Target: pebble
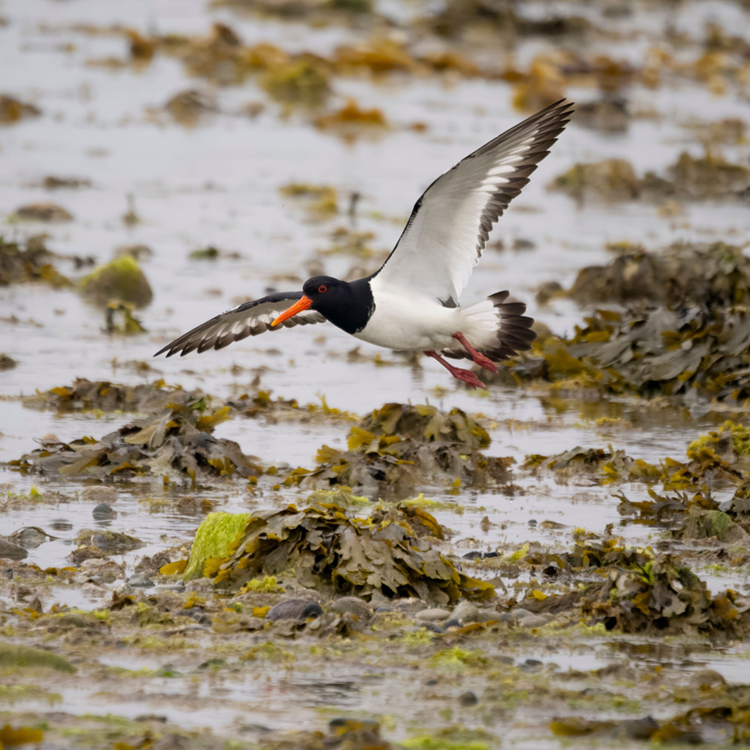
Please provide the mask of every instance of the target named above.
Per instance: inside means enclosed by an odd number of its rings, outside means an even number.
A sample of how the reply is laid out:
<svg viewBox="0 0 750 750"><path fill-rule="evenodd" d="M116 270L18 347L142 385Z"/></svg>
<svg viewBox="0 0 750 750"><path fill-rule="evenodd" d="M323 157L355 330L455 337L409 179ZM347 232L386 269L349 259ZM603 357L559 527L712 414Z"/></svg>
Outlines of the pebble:
<svg viewBox="0 0 750 750"><path fill-rule="evenodd" d="M442 634L446 632L446 628L435 622L426 621L422 626L424 629L429 630L438 634Z"/></svg>
<svg viewBox="0 0 750 750"><path fill-rule="evenodd" d="M330 604L328 608L331 612L338 614L350 613L354 615L364 622L369 621L372 617L372 611L368 605L362 599L352 596L348 596L337 599Z"/></svg>
<svg viewBox="0 0 750 750"><path fill-rule="evenodd" d="M289 619L306 620L306 619L318 617L323 614L323 609L315 600L307 598L291 598L273 606L266 615L266 619L271 621Z"/></svg>
<svg viewBox="0 0 750 750"><path fill-rule="evenodd" d="M520 626L526 628L538 628L543 626L547 624L547 619L539 615L532 614L529 616L524 618L519 621Z"/></svg>
<svg viewBox="0 0 750 750"><path fill-rule="evenodd" d="M462 602L456 606L450 616L450 619L458 621L462 626L468 624L482 621L483 617L478 608L474 605L468 602Z"/></svg>
<svg viewBox="0 0 750 750"><path fill-rule="evenodd" d="M156 587L156 592L164 592L169 591L178 592L182 592L186 591L184 582L181 580L177 580L167 583L161 584Z"/></svg>
<svg viewBox="0 0 750 750"><path fill-rule="evenodd" d="M22 529L14 534L16 542L26 549L32 549L37 547L46 542L49 538L47 534L40 531L32 527Z"/></svg>
<svg viewBox="0 0 750 750"><path fill-rule="evenodd" d="M445 609L437 608L431 608L418 612L416 615L416 619L421 621L436 622L443 622L447 620L451 617L451 613Z"/></svg>
<svg viewBox="0 0 750 750"><path fill-rule="evenodd" d="M475 693L471 691L466 691L459 696L459 701L460 705L467 707L477 705L478 703L478 699Z"/></svg>
<svg viewBox="0 0 750 750"><path fill-rule="evenodd" d="M109 505L105 503L101 503L93 509L92 514L95 520L104 520L113 518L118 514Z"/></svg>
<svg viewBox="0 0 750 750"><path fill-rule="evenodd" d="M133 587L140 588L150 588L155 586L154 582L147 576L141 573L136 573L128 579L128 583Z"/></svg>
<svg viewBox="0 0 750 750"><path fill-rule="evenodd" d="M73 529L73 524L66 519L54 519L50 524L51 528L57 531L69 531Z"/></svg>

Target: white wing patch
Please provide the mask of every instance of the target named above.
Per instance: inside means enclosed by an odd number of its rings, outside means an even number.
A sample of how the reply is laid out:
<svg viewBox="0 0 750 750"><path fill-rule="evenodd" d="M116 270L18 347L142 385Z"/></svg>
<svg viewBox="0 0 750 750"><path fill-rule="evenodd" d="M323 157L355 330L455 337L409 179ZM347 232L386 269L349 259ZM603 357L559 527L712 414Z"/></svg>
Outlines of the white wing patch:
<svg viewBox="0 0 750 750"><path fill-rule="evenodd" d="M467 157L435 181L418 201L403 233L392 253L371 281L374 286L400 287L420 292L454 307L480 258L492 227L508 205L527 183L530 175L567 124L572 105L562 101L542 111L497 137Z"/></svg>

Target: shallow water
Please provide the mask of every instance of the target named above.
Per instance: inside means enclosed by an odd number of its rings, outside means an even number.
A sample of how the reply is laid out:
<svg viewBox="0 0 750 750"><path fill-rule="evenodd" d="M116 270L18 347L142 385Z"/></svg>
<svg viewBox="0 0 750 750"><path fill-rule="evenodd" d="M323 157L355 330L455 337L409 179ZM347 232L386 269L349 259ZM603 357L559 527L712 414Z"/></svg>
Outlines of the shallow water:
<svg viewBox="0 0 750 750"><path fill-rule="evenodd" d="M284 331L196 357L150 360L152 354L171 338L247 297L259 297L269 289L300 288L310 259L323 261L327 273L342 275L359 260L314 254L330 245L330 232L348 218L312 224L303 208L278 192L290 181L335 185L343 209L354 190L362 195L355 228L374 232L373 248L386 251L394 244L416 198L435 177L477 146L521 119L511 106L511 87L503 82L394 78L378 84L357 79L336 79L336 102L354 96L362 106L381 108L394 126L391 132L350 144L310 126L299 113L284 118L273 103L253 121L239 114L241 105L266 99L256 82L215 90L220 111L192 129L151 121L145 114L182 89L211 87L186 76L179 61L159 55L145 70L90 67L86 60L128 53L122 37L82 33L76 23L196 34L207 32L212 21L229 23L247 43L269 41L285 48L325 54L365 32L247 17L194 0L116 3L7 0L0 5L0 89L40 106L43 116L0 131L0 214L7 215L28 202L52 200L70 210L76 221L58 226L6 222L0 230L9 239L45 231L51 251L107 261L121 245L146 244L155 254L142 264L154 291L154 302L139 315L149 333L131 338L105 335L103 316L72 291L20 284L0 292L0 317L21 320L0 326L0 349L19 361L16 368L0 373L0 461L9 461L36 447L35 440L52 432L62 440L113 432L134 415L59 414L26 408L18 397L72 382L75 377L131 383L159 379L224 398L250 389L254 376L277 396L315 404L323 393L330 406L362 414L393 400L480 412L492 426L491 455L522 457L607 444L654 463L668 456L682 457L689 441L724 420L727 415L629 402L593 404L569 400L562 411L544 395L496 386L480 398L454 386L435 362L411 369L390 351L381 354L388 366L346 360L356 343L332 326ZM725 239L739 245L750 239L750 212L735 205L687 205L680 216L664 217L650 204L576 206L568 197L545 191L552 178L579 161L623 157L640 171L662 171L685 148L701 153L683 122L746 115L747 102L713 97L704 89L684 83L678 88L632 89L632 105L655 108L664 120L632 120L628 134L608 137L571 125L492 235L493 240L529 239L535 248L521 253L488 249L462 299L467 302L507 287L557 334L569 333L584 313L567 300L538 309L533 292L545 280L569 284L581 266L607 262L606 242L627 240L655 248L675 242ZM421 700L405 713L402 694L415 684L396 669L381 678L375 657L310 675L303 664L260 674L218 673L209 687L169 678L106 682L91 689L61 688L57 711L130 717L155 712L182 726L210 727L226 736L242 736L241 727L255 723L281 728L316 728L329 712L399 716L390 738L403 738L411 727L430 726L431 702ZM612 492L622 490L631 500L646 496L642 486L559 485L552 477L532 478L517 470L514 480L526 493L512 498L496 493L424 491L433 500L461 503L465 511L437 510L434 516L451 531L454 551L515 549L525 542L566 547L576 526L598 533L622 519ZM129 575L138 559L192 538L201 517L153 508L145 499L194 495L226 510L244 510L280 500L266 487L257 496L231 485L185 490L156 480L117 485L116 517L105 528L136 535L145 546L115 558ZM22 476L0 467L0 483L11 493L60 491L69 502L27 504L1 514L0 534L65 518L73 528L30 552L28 560L44 568L63 565L79 530L96 527L91 504L77 498L85 482ZM312 467L319 445L344 446L349 422L275 423L238 417L215 430L267 464ZM558 669L593 670L620 658L610 644L591 637L543 655L533 643L514 648L519 664L529 657L555 663ZM671 18L671 11L638 9L625 26L647 34L634 43L593 42L614 56L637 59ZM732 3L685 3L676 21L678 28L698 37L707 19L747 25L749 16ZM693 657L678 670L716 669L730 682L746 681L748 654L736 650ZM44 601L88 609L102 606L121 579L91 594L66 585L51 585ZM36 186L46 175L88 177L93 187L50 192ZM100 666L159 669L161 660L97 656ZM631 544L651 544L660 530L631 524L617 530ZM189 260L189 252L208 245L240 253L239 259ZM557 747L557 741L532 739L518 726L505 737L512 746ZM705 574L711 589L746 585L747 577ZM383 11L406 20L420 7L384 1ZM518 46L517 60L527 60L545 44L533 39ZM596 427L595 418L614 414L633 427ZM141 222L128 228L122 221L130 194ZM154 370L140 376L125 363L147 360ZM747 160L747 146L726 149L727 158ZM563 532L541 528L543 519L566 524ZM414 121L428 123L425 134L407 130ZM631 662L650 664L648 655L630 654ZM591 98L593 92L570 90L570 97ZM478 526L485 515L493 525L486 533ZM298 494L288 489L280 497L292 503ZM60 263L61 272L76 276L70 264ZM377 350L362 343L361 353L372 356Z"/></svg>

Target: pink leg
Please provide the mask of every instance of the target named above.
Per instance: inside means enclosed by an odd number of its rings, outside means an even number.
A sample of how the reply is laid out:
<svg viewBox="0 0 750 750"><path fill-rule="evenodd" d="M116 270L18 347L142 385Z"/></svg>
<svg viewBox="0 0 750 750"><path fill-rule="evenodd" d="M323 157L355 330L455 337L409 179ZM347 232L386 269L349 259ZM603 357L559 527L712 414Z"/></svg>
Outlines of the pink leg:
<svg viewBox="0 0 750 750"><path fill-rule="evenodd" d="M498 368L491 360L474 349L461 332L453 333L453 338L457 339L471 356L475 363L484 369L496 374L498 373Z"/></svg>
<svg viewBox="0 0 750 750"><path fill-rule="evenodd" d="M434 359L446 368L451 374L455 378L475 388L485 388L485 385L472 371L455 367L450 364L438 354L434 351L424 351L425 355Z"/></svg>

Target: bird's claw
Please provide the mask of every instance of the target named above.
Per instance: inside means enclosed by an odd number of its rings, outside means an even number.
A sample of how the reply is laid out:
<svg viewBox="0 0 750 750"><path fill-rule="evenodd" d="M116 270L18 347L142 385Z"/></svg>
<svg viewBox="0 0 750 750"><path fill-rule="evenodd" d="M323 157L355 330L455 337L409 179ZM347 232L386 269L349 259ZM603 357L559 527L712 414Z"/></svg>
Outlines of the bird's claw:
<svg viewBox="0 0 750 750"><path fill-rule="evenodd" d="M474 362L482 368L494 374L498 374L498 369L494 362L482 354L477 353L473 358Z"/></svg>
<svg viewBox="0 0 750 750"><path fill-rule="evenodd" d="M479 379L475 373L469 370L461 369L456 368L452 374L457 379L465 383L474 388L479 388L483 389L487 386Z"/></svg>

